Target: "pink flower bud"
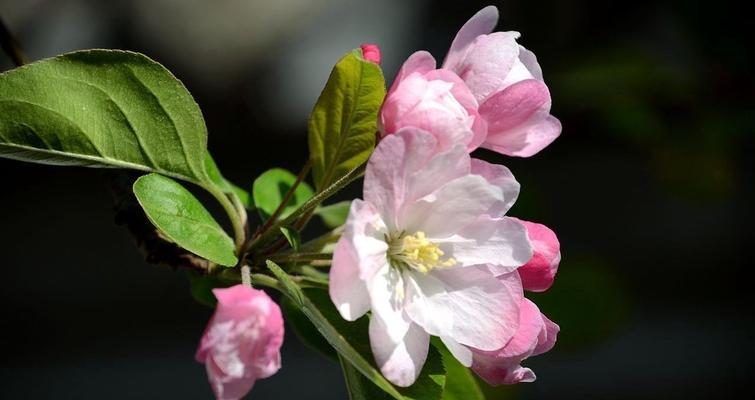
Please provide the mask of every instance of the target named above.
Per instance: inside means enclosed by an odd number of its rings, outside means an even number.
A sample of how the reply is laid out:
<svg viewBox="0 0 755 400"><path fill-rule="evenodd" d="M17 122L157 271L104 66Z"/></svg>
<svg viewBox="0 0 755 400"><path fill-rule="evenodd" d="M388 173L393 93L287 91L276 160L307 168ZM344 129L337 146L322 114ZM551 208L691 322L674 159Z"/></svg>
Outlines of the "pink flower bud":
<svg viewBox="0 0 755 400"><path fill-rule="evenodd" d="M486 127L477 110L477 102L465 83L453 72L443 69L436 69L435 59L426 51L418 51L410 56L404 63L387 95L380 113L379 126L382 137L395 133L404 128L417 128L431 134L436 138L440 150L446 150L457 144L462 144L470 151L478 147L485 139Z"/></svg>
<svg viewBox="0 0 755 400"><path fill-rule="evenodd" d="M533 257L528 263L518 269L524 289L535 292L541 292L547 290L553 283L561 259L560 250L560 244L554 232L544 225L536 223L519 220L527 228L527 234L533 250Z"/></svg>
<svg viewBox="0 0 755 400"><path fill-rule="evenodd" d="M229 400L242 398L249 392L257 379L266 378L277 372L281 365L280 354L284 331L282 315L279 306L271 300L265 292L243 285L237 285L226 289L214 289L213 292L218 300L217 308L205 331L196 354L196 361L205 364L210 383L217 399Z"/></svg>
<svg viewBox="0 0 755 400"><path fill-rule="evenodd" d="M380 64L381 60L381 53L378 45L374 44L369 44L365 43L360 46L361 50L362 50L363 58L368 61L372 62L376 64Z"/></svg>

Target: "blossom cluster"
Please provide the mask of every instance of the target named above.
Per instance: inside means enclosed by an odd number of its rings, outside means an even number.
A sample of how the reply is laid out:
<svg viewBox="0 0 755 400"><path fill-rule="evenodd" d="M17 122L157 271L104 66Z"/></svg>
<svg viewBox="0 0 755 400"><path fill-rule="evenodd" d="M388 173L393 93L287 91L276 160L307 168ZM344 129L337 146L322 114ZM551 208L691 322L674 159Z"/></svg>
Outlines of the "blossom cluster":
<svg viewBox="0 0 755 400"><path fill-rule="evenodd" d="M369 313L369 338L374 358L383 375L396 386L411 386L419 376L428 355L431 336L437 336L459 362L470 368L491 385L534 381L535 373L521 364L526 358L546 352L554 346L559 327L542 314L536 305L525 297L525 291L542 292L552 285L560 259L559 241L548 227L505 215L518 198L520 186L508 168L471 157L470 153L480 147L510 156L527 157L538 153L561 133L560 122L550 114L551 98L534 54L517 43L518 32L493 32L499 16L496 7L486 7L471 18L458 32L440 69L429 52L417 51L404 62L384 100L378 122L380 140L367 164L362 199L353 200L340 240L335 245L329 277L329 296L344 319L354 321ZM225 289L214 289L219 305L202 339L196 358L205 365L217 399L239 399L250 390L256 379L268 377L280 368L280 349L283 338L283 322L280 309L265 293L244 284ZM362 58L380 64L380 51L376 45L362 45Z"/></svg>
<svg viewBox="0 0 755 400"><path fill-rule="evenodd" d="M363 199L353 201L343 234L335 248L330 276L329 294L343 318L353 321L370 312L369 335L373 355L384 376L398 386L410 386L417 378L426 360L431 336L437 336L461 364L471 368L491 385L534 381L533 371L520 365L523 359L551 350L560 327L540 313L536 305L524 296L524 291L544 291L551 285L560 260L559 243L554 233L545 226L505 216L517 197L520 186L508 168L473 158L469 154L480 146L510 156L530 157L551 143L561 132L560 122L550 114L551 99L534 54L516 43L518 32L492 32L498 20L498 10L488 6L471 18L458 32L440 69L432 56L424 51L415 52L405 61L387 94L379 116L380 142L368 162L364 183Z"/></svg>

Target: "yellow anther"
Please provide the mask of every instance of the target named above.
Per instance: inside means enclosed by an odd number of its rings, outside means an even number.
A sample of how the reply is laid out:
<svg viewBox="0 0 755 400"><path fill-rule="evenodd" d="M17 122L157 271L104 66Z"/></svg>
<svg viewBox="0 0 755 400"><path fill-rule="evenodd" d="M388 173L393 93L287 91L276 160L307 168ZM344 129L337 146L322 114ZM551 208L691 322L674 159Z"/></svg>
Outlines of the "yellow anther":
<svg viewBox="0 0 755 400"><path fill-rule="evenodd" d="M421 230L412 235L400 234L391 238L392 239L389 243L389 259L394 266L399 268L408 267L425 274L429 272L434 268L443 267L449 267L456 264L456 260L452 258L441 260L444 253L436 244L431 242Z"/></svg>

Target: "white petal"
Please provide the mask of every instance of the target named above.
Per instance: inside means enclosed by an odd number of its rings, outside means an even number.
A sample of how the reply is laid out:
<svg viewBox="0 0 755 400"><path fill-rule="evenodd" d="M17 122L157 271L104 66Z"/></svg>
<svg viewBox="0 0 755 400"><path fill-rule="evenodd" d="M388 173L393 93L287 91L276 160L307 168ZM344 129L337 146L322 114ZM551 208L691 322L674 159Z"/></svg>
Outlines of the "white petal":
<svg viewBox="0 0 755 400"><path fill-rule="evenodd" d="M504 215L513 205L517 199L520 191L520 185L508 168L502 165L489 163L485 161L477 159L471 159L471 173L482 176L490 183L502 189L504 198L503 202L497 204L487 213L494 217L499 217Z"/></svg>
<svg viewBox="0 0 755 400"><path fill-rule="evenodd" d="M408 279L407 304L406 310L412 320L424 328L429 334L450 337L461 344L483 350L493 350L503 347L516 331L519 319L518 308L506 286L495 278L486 266L474 266L472 267L434 270L428 274L415 273Z"/></svg>
<svg viewBox="0 0 755 400"><path fill-rule="evenodd" d="M355 200L352 204L343 234L335 248L330 275L329 293L332 300L343 317L348 320L356 320L366 312L370 307L368 291L365 282L370 280L377 270L387 266L386 251L388 246L382 238L385 228L379 216L373 206L361 200Z"/></svg>
<svg viewBox="0 0 755 400"><path fill-rule="evenodd" d="M542 70L540 66L534 53L520 45L519 58L522 63L528 70L533 77L538 80L543 81L543 77Z"/></svg>
<svg viewBox="0 0 755 400"><path fill-rule="evenodd" d="M451 353L463 366L467 367L471 367L473 360L473 354L471 350L467 347L462 345L450 337L443 336L439 339L441 339Z"/></svg>
<svg viewBox="0 0 755 400"><path fill-rule="evenodd" d="M522 223L511 217L493 218L485 215L478 218L475 223L469 225L456 234L447 238L430 239L439 245L445 257L453 257L457 262L458 266L489 264L496 268L497 274L501 274L513 271L520 266L526 264L532 257L532 250L526 229Z"/></svg>
<svg viewBox="0 0 755 400"><path fill-rule="evenodd" d="M503 201L503 194L501 189L489 184L484 178L478 175L468 175L452 181L442 186L431 194L408 206L403 213L399 221L399 225L408 232L424 231L431 238L449 237L474 222L497 202Z"/></svg>
<svg viewBox="0 0 755 400"><path fill-rule="evenodd" d="M395 385L403 387L409 386L415 382L426 360L429 347L429 335L420 327L416 324L407 322L407 328L400 337L396 337L393 326L385 321L377 314L373 314L370 321L369 330L371 348L377 363L383 375Z"/></svg>

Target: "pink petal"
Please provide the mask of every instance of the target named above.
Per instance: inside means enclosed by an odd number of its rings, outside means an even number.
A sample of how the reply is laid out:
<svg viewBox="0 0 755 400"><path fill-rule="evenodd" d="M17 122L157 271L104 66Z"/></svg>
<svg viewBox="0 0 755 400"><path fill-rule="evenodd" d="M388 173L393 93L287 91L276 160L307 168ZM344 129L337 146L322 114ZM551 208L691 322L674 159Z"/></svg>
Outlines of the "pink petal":
<svg viewBox="0 0 755 400"><path fill-rule="evenodd" d="M533 52L520 45L519 48L519 59L522 63L527 69L534 79L541 81L543 81L543 75L542 70L537 60L537 58Z"/></svg>
<svg viewBox="0 0 755 400"><path fill-rule="evenodd" d="M495 27L499 19L498 10L495 6L487 6L479 11L466 22L458 32L454 39L442 67L455 70L456 66L463 57L472 41L479 36L490 33Z"/></svg>
<svg viewBox="0 0 755 400"><path fill-rule="evenodd" d="M502 189L503 193L503 201L495 205L488 213L491 217L498 217L503 216L513 205L519 196L520 185L509 169L502 165L489 163L488 162L473 158L471 161L471 173L482 176L491 184Z"/></svg>
<svg viewBox="0 0 755 400"><path fill-rule="evenodd" d="M389 91L390 92L394 91L398 84L408 76L413 73L426 73L435 69L436 67L436 62L433 56L428 51L417 51L408 57L399 70Z"/></svg>
<svg viewBox="0 0 755 400"><path fill-rule="evenodd" d="M532 79L519 82L494 95L480 107L480 114L487 120L489 130L487 138L482 147L504 154L514 156L527 157L535 154L551 143L561 134L561 124L557 119L549 115L550 105L550 96L544 84L536 80Z"/></svg>
<svg viewBox="0 0 755 400"><path fill-rule="evenodd" d="M535 348L531 356L535 356L546 352L551 350L555 345L560 328L559 326L550 320L544 315L540 314L543 320L545 325L545 329L541 333L538 339L538 344Z"/></svg>
<svg viewBox="0 0 755 400"><path fill-rule="evenodd" d="M464 57L454 68L450 68L463 79L479 103L484 102L495 93L505 88L508 84L513 83L508 77L512 70L519 63L519 46L516 41L519 36L519 32L496 32L491 34L479 36L469 47ZM532 78L527 75L519 78L521 79ZM522 69L526 72L526 68L522 65Z"/></svg>
<svg viewBox="0 0 755 400"><path fill-rule="evenodd" d="M557 237L553 231L544 225L527 221L519 220L526 227L528 237L533 249L533 257L523 266L518 269L520 275L525 289L536 292L541 292L547 290L553 284L558 268L561 257L560 252L560 244Z"/></svg>
<svg viewBox="0 0 755 400"><path fill-rule="evenodd" d="M379 316L373 315L370 321L369 330L371 348L382 374L392 383L401 387L407 387L413 384L419 375L426 360L429 348L429 336L422 328L415 324L411 324L405 334L397 340L391 337L389 333L393 326L385 324Z"/></svg>

